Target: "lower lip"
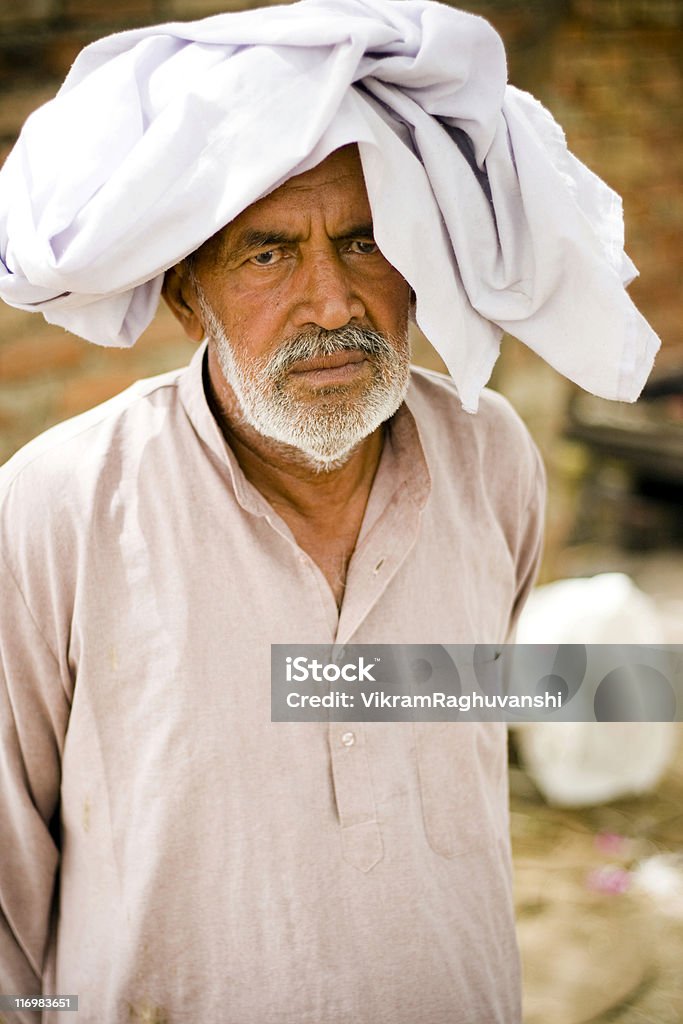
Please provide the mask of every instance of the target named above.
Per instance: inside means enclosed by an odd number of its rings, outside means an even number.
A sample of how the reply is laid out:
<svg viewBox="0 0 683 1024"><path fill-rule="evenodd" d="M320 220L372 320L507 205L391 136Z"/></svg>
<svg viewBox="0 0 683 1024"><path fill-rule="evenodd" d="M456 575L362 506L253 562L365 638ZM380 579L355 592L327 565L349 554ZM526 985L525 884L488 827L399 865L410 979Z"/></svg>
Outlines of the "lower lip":
<svg viewBox="0 0 683 1024"><path fill-rule="evenodd" d="M366 358L359 361L349 362L337 367L323 368L308 370L293 371L291 375L293 379L300 380L313 385L330 385L346 383L353 380L362 373L367 363Z"/></svg>

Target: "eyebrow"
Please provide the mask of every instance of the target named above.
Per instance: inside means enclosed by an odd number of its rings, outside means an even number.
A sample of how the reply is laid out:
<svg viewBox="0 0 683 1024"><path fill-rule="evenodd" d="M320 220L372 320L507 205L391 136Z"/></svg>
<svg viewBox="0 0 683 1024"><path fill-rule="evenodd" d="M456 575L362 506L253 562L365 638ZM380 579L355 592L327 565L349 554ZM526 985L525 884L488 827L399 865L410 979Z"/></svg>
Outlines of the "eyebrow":
<svg viewBox="0 0 683 1024"><path fill-rule="evenodd" d="M296 243L302 240L303 235L291 234L285 231L261 230L250 228L243 231L224 254L225 262L232 262L254 250ZM367 238L371 240L374 236L372 222L364 222L359 224L353 225L336 235L330 236L332 241L341 241L352 238Z"/></svg>
<svg viewBox="0 0 683 1024"><path fill-rule="evenodd" d="M374 238L374 231L372 222L365 222L355 225L353 225L338 235L332 236L332 240L337 241L353 238Z"/></svg>

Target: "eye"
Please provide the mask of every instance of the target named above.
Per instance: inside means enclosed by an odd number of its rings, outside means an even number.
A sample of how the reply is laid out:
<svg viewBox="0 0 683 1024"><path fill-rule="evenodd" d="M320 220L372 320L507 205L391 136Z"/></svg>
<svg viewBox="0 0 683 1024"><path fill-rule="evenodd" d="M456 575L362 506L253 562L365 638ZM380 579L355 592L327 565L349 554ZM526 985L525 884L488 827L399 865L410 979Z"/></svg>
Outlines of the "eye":
<svg viewBox="0 0 683 1024"><path fill-rule="evenodd" d="M258 253L249 259L249 262L258 266L263 267L271 266L277 263L282 257L281 251L274 249L269 250Z"/></svg>
<svg viewBox="0 0 683 1024"><path fill-rule="evenodd" d="M376 253L378 250L377 244L371 240L356 239L350 242L349 248L351 252L362 255L370 255Z"/></svg>

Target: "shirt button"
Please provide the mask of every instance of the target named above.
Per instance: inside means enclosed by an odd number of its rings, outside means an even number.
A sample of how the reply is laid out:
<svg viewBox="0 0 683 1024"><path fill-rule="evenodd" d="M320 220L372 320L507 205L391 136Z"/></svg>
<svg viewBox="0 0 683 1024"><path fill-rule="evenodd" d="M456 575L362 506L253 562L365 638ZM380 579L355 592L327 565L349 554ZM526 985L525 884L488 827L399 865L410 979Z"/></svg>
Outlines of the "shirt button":
<svg viewBox="0 0 683 1024"><path fill-rule="evenodd" d="M385 561L385 557L382 557L377 563L374 568L373 572L375 575L379 573Z"/></svg>
<svg viewBox="0 0 683 1024"><path fill-rule="evenodd" d="M355 742L355 734L350 731L344 733L341 737L341 743L347 747L351 747Z"/></svg>

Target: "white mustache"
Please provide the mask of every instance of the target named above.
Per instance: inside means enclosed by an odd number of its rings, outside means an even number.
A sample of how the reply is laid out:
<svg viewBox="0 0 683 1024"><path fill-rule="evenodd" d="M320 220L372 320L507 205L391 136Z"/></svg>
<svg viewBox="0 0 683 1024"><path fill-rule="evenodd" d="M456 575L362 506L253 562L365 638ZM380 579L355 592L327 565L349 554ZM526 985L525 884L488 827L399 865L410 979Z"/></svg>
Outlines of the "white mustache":
<svg viewBox="0 0 683 1024"><path fill-rule="evenodd" d="M392 357L394 349L390 342L384 335L368 329L350 326L332 330L306 331L286 341L262 367L262 372L270 378L278 377L285 373L296 363L335 354L340 351L349 350L361 350L365 355L377 357Z"/></svg>

